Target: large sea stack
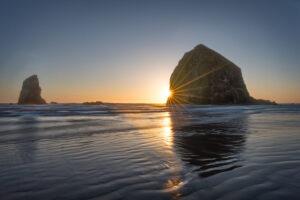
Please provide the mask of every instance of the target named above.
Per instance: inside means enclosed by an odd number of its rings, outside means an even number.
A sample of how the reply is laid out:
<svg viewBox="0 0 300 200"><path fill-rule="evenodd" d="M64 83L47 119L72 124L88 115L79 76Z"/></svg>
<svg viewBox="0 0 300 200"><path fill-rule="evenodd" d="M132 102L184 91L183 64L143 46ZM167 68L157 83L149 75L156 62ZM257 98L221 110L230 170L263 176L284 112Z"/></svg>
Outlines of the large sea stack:
<svg viewBox="0 0 300 200"><path fill-rule="evenodd" d="M21 90L18 102L18 104L46 104L46 102L41 96L41 89L39 85L39 81L37 75L32 75L23 81L22 90Z"/></svg>
<svg viewBox="0 0 300 200"><path fill-rule="evenodd" d="M170 89L172 92L172 96L168 98L167 104L274 104L276 103L265 100L256 100L250 96L247 89L242 76L241 69L233 63L218 53L207 47L201 44L190 51L184 54L183 58L179 61L170 78Z"/></svg>

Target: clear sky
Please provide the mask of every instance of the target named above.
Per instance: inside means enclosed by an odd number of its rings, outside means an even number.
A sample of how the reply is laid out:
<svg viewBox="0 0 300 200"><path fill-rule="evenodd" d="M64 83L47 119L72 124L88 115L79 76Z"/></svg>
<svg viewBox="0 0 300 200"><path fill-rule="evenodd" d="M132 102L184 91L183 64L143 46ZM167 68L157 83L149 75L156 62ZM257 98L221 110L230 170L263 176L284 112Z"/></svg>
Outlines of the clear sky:
<svg viewBox="0 0 300 200"><path fill-rule="evenodd" d="M146 0L132 1L126 0L101 0L97 1L85 0L80 1L74 0L67 1L61 0L0 0L0 102L16 102L24 79L33 74L38 75L42 89L42 95L47 101L68 102L94 101L99 100L107 102L162 102L162 91L168 88L169 78L173 70L184 53L201 43L217 51L240 67L249 92L252 96L276 101L280 103L300 102L300 0L267 0L231 1L215 0L199 1L184 0L180 1Z"/></svg>

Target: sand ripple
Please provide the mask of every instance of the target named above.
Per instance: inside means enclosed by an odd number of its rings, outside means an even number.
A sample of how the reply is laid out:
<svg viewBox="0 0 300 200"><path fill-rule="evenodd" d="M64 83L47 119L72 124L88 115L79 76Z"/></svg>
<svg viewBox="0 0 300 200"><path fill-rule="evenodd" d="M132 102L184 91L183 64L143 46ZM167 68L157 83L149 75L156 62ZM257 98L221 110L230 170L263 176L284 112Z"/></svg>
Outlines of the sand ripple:
<svg viewBox="0 0 300 200"><path fill-rule="evenodd" d="M0 199L201 199L297 199L300 191L300 146L300 110L299 106L195 106L187 106L183 108L169 108L157 105L135 104L114 104L99 106L66 105L28 106L7 105L1 104L0 112Z"/></svg>

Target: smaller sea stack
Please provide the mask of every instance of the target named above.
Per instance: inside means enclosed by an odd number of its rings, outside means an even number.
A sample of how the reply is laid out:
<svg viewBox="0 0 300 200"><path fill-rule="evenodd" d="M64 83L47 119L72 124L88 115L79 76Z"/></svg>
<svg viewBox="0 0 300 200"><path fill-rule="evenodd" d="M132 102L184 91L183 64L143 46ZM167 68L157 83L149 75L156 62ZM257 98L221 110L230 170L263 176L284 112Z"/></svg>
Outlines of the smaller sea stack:
<svg viewBox="0 0 300 200"><path fill-rule="evenodd" d="M22 90L21 90L18 102L18 104L46 104L46 102L41 96L41 89L39 85L39 81L37 75L32 75L23 81Z"/></svg>

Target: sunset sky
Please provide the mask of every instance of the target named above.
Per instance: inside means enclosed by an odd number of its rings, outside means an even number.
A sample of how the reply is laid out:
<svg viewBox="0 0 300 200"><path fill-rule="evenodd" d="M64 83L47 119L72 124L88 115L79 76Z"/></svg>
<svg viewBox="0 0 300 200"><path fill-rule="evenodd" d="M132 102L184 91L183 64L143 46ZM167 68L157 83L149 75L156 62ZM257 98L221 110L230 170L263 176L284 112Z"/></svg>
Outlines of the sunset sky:
<svg viewBox="0 0 300 200"><path fill-rule="evenodd" d="M163 93L168 87L170 75L184 53L201 43L223 55L241 68L245 82L250 93L253 97L267 99L282 103L300 103L300 1L295 0L237 1L193 1L189 0L181 1L126 1L118 0L112 1L72 0L68 1L58 0L45 1L19 0L1 0L0 5L0 102L16 102L24 79L33 74L38 74L42 91L42 97L48 102L54 101L63 102L103 101L108 102L136 102L155 103L163 101Z"/></svg>

